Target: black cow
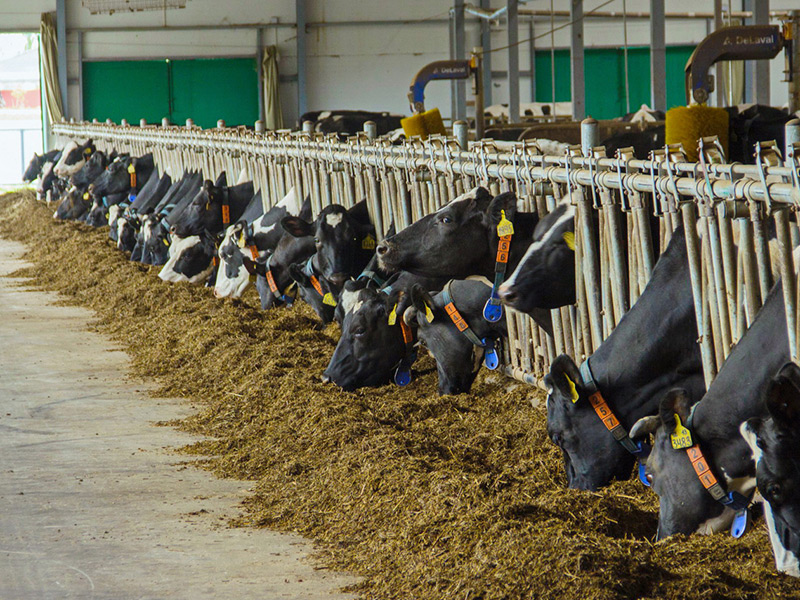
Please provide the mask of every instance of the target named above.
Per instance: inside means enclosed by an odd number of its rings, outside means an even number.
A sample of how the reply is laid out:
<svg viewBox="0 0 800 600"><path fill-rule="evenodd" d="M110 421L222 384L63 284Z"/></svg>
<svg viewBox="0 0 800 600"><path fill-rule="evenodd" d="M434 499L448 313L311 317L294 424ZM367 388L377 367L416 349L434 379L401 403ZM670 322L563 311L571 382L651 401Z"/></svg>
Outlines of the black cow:
<svg viewBox="0 0 800 600"><path fill-rule="evenodd" d="M800 368L794 363L787 363L772 379L767 388L765 401L768 417L750 419L742 432L752 451L756 465L757 486L766 503L764 507L766 520L776 565L778 571L800 578L800 471L798 467L800 463Z"/></svg>
<svg viewBox="0 0 800 600"><path fill-rule="evenodd" d="M635 157L644 160L648 158L651 151L658 149L663 149L665 144L665 125L661 124L641 131L637 130L615 133L602 141L601 145L605 146L606 150L608 156L616 156L616 151L622 148L633 147Z"/></svg>
<svg viewBox="0 0 800 600"><path fill-rule="evenodd" d="M595 392L599 393L626 432L642 417L656 414L660 400L669 389L679 385L686 389L691 398L698 400L705 390L699 346L696 342L697 332L684 232L680 227L673 235L667 248L657 262L652 275L640 298L624 316L611 334L579 369L568 355L561 355L553 363L544 381L548 390L547 407L547 427L550 438L562 451L569 488L593 490L608 484L614 479L628 479L637 458L644 460L645 455L632 453L631 448L617 441L597 415L590 399Z"/></svg>
<svg viewBox="0 0 800 600"><path fill-rule="evenodd" d="M306 121L314 122L316 132L323 133L337 133L342 138L363 131L364 123L371 121L376 122L377 135L383 135L401 127L400 120L404 117L400 115L394 115L387 112L376 112L357 110L335 110L331 111L316 111L304 113L299 120L298 129Z"/></svg>
<svg viewBox="0 0 800 600"><path fill-rule="evenodd" d="M295 283L300 296L315 312L320 319L323 326L333 321L338 298L340 291L328 279L324 277L318 263L319 253L315 253L302 264L291 264L288 269L288 274Z"/></svg>
<svg viewBox="0 0 800 600"><path fill-rule="evenodd" d="M443 395L465 393L469 391L483 361L491 369L497 368L499 361L499 340L507 335L506 319L490 322L482 317L484 307L491 294L491 283L485 280L455 280L448 283L441 292L433 296L420 286L414 286L411 293L413 305L405 314L406 322L416 327L418 338L436 360L438 376L438 392Z"/></svg>
<svg viewBox="0 0 800 600"><path fill-rule="evenodd" d="M785 110L768 106L752 104L725 108L729 115L729 135L728 162L740 162L754 164L754 149L756 142L762 142L775 140L779 148L783 149L785 141L785 123L794 117Z"/></svg>
<svg viewBox="0 0 800 600"><path fill-rule="evenodd" d="M748 419L763 416L764 408L763 397L774 373L789 359L782 286L779 282L770 292L764 305L743 337L733 349L701 401L692 406L690 394L679 387L671 391L660 401L658 416L645 417L636 422L630 433L632 438L654 434L655 440L646 467L646 475L660 500L658 540L677 533L709 533L719 531L728 525L738 509L747 505L756 485L753 453L741 434ZM728 506L715 500L698 477L686 450L672 448L672 433L679 434L677 419L690 431L693 453L697 447L703 452L705 462L733 504Z"/></svg>
<svg viewBox="0 0 800 600"><path fill-rule="evenodd" d="M57 187L57 183L60 181L53 171L54 166L60 159L61 155L61 151L56 151L56 153L52 158L48 158L43 162L36 191L38 199L43 200L47 199L48 203L53 199L60 197L60 191Z"/></svg>
<svg viewBox="0 0 800 600"><path fill-rule="evenodd" d="M155 170L153 154L147 154L140 157L132 157L128 155L120 155L108 165L106 169L89 187L89 192L96 201L102 202L103 197L118 194L125 194L134 195L144 186ZM134 172L130 172L131 166Z"/></svg>
<svg viewBox="0 0 800 600"><path fill-rule="evenodd" d="M259 294L263 310L293 303L296 296L296 284L289 272L291 266L297 263L304 263L315 253L316 245L312 236L296 237L288 233L284 233L273 252L268 257L260 257L257 262L251 268L257 272L256 287ZM306 201L299 217L306 221L311 218L311 211L310 202ZM248 266L249 262L245 256L244 265Z"/></svg>
<svg viewBox="0 0 800 600"><path fill-rule="evenodd" d="M124 251L132 252L136 246L137 238L141 230L140 214L144 215L152 211L170 189L172 182L171 177L165 172L160 178L154 173L138 193L135 200L127 207L122 207L119 203L109 206L108 211L109 237L116 243L118 248Z"/></svg>
<svg viewBox="0 0 800 600"><path fill-rule="evenodd" d="M49 162L54 166L58 160L60 154L60 150L52 150L41 155L35 153L24 172L22 180L26 183L31 183L40 177L45 164Z"/></svg>

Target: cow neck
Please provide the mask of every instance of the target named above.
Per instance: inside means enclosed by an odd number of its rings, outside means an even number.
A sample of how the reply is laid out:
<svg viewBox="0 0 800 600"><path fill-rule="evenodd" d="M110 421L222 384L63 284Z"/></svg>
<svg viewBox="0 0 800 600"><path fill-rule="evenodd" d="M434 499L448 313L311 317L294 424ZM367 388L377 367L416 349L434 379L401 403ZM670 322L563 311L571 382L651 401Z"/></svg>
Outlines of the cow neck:
<svg viewBox="0 0 800 600"><path fill-rule="evenodd" d="M253 196L253 186L251 182L232 186L221 186L222 197L221 210L223 229L227 229L229 225L239 219L243 215Z"/></svg>
<svg viewBox="0 0 800 600"><path fill-rule="evenodd" d="M290 295L290 291L295 287L294 283L291 284L281 293L274 278L271 267L271 260L273 256L271 254L264 265L264 275L271 292L277 298L289 306L291 306L296 298L296 294L295 296ZM256 272L258 272L259 263L254 263Z"/></svg>
<svg viewBox="0 0 800 600"><path fill-rule="evenodd" d="M797 557L800 557L800 533L792 529L784 519L773 509L772 515L775 531L782 546Z"/></svg>
<svg viewBox="0 0 800 600"><path fill-rule="evenodd" d="M323 303L335 307L337 303L331 292L324 292L318 277L317 274L317 270L314 259L316 255L314 253L307 261L304 267L303 271L309 279L313 288L319 296L323 298Z"/></svg>
<svg viewBox="0 0 800 600"><path fill-rule="evenodd" d="M702 373L699 349L696 343L697 332L688 271L684 238L681 229L675 232L669 246L657 263L650 281L639 299L625 315L616 329L585 362L584 371L591 372L593 384L611 404L616 416L624 426L630 427L639 418L656 412L661 395L658 391L681 385L689 388L699 396L702 392ZM635 361L630 360L633 353Z"/></svg>
<svg viewBox="0 0 800 600"><path fill-rule="evenodd" d="M532 241L535 227L539 220L536 213L518 212L513 217L514 234L510 244L507 268L507 272L513 272L519 264ZM490 247L497 249L499 241L496 228L492 227L490 233Z"/></svg>
<svg viewBox="0 0 800 600"><path fill-rule="evenodd" d="M445 284L441 294L442 299L444 302L444 310L459 332L463 334L474 346L485 349L485 365L491 370L496 369L499 363L497 352L495 346L495 340L489 337L481 338L478 337L458 310L455 303L451 290L452 279Z"/></svg>
<svg viewBox="0 0 800 600"><path fill-rule="evenodd" d="M405 321L402 315L396 316L396 312L397 305L395 304L390 313L389 322L390 326L397 324L400 328L405 350L403 356L394 367L393 382L402 388L410 383L412 378L411 369L417 358L415 347L416 340L412 329ZM393 290L393 285L388 285L380 289L380 293L390 296Z"/></svg>

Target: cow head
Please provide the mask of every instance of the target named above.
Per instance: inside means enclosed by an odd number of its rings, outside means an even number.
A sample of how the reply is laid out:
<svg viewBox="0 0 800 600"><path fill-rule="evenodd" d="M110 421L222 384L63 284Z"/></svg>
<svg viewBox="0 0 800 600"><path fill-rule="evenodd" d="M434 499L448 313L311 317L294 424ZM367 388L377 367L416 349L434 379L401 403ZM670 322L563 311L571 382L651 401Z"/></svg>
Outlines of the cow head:
<svg viewBox="0 0 800 600"><path fill-rule="evenodd" d="M80 145L75 142L69 142L64 148L60 159L54 168L56 176L66 179L79 171L84 165L87 159L95 152L96 148L91 138L85 143Z"/></svg>
<svg viewBox="0 0 800 600"><path fill-rule="evenodd" d="M164 281L175 282L204 283L212 273L213 269L212 260L216 254L216 246L214 237L205 231L199 235L183 238L173 235L169 248L169 258L159 273L159 277Z"/></svg>
<svg viewBox="0 0 800 600"><path fill-rule="evenodd" d="M57 160L60 155L58 154L51 160L45 160L39 178L39 182L37 188L37 196L40 200L44 200L52 189L54 184L58 180L53 170Z"/></svg>
<svg viewBox="0 0 800 600"><path fill-rule="evenodd" d="M320 319L323 325L330 323L334 318L338 292L322 274L316 264L316 254L303 263L289 265L288 274L296 284L299 295L313 309Z"/></svg>
<svg viewBox="0 0 800 600"><path fill-rule="evenodd" d="M534 240L510 277L500 286L498 293L504 303L522 312L530 313L536 308L550 309L575 303L574 208L568 200L564 200L557 208L542 219L537 225L534 231Z"/></svg>
<svg viewBox="0 0 800 600"><path fill-rule="evenodd" d="M128 171L128 167L135 164L135 159L127 155L122 155L117 157L114 161L110 162L103 173L95 179L91 186L91 193L96 198L102 199L103 196L122 193L128 193L131 189L131 175Z"/></svg>
<svg viewBox="0 0 800 600"><path fill-rule="evenodd" d="M316 264L319 271L335 288L335 293L339 292L346 281L359 274L368 262L375 248L375 232L366 210L366 202L362 201L350 209L335 204L325 207L318 216L314 223L310 223L300 217L290 216L283 218L281 223L286 232L295 237L313 236L316 249Z"/></svg>
<svg viewBox="0 0 800 600"><path fill-rule="evenodd" d="M756 463L757 486L766 501L765 514L777 570L800 578L800 368L794 363L787 363L770 382L766 392L766 405L769 417L765 419L757 418L750 419L742 428L742 434L752 449Z"/></svg>
<svg viewBox="0 0 800 600"><path fill-rule="evenodd" d="M250 281L250 274L245 265L245 251L252 262L252 258L246 244L241 242L247 234L247 221L238 221L227 229L223 240L218 249L219 263L216 281L214 288L214 296L220 298L227 297L240 298Z"/></svg>
<svg viewBox="0 0 800 600"><path fill-rule="evenodd" d="M492 252L489 245L487 210L492 199L490 193L482 187L478 187L454 199L435 213L426 215L395 235L386 238L376 248L380 267L389 272L405 270L422 275L434 277L439 276L465 277L476 272L475 266L483 264Z"/></svg>
<svg viewBox="0 0 800 600"><path fill-rule="evenodd" d="M91 156L80 169L71 176L70 180L72 184L80 188L84 189L98 177L103 173L108 163L105 153L98 151L91 155Z"/></svg>
<svg viewBox="0 0 800 600"><path fill-rule="evenodd" d="M547 429L550 440L562 450L568 487L593 491L615 479L628 479L635 458L617 442L598 417L589 401L589 395L584 386L578 367L568 355L561 355L552 363L549 373L543 378L548 394L546 403L547 409Z"/></svg>
<svg viewBox="0 0 800 600"><path fill-rule="evenodd" d="M92 202L88 193L84 192L73 186L63 196L53 216L56 219L66 220L69 219L75 220L83 217L92 205Z"/></svg>
<svg viewBox="0 0 800 600"><path fill-rule="evenodd" d="M658 415L645 417L636 422L629 433L632 438L654 436L653 447L646 464L646 476L653 490L658 494L660 503L658 533L658 539L663 539L673 534L714 533L722 530L729 525L734 515L734 511L715 501L711 495L703 486L694 470L685 450L672 448L671 436L677 427L676 416L684 426L689 422L690 406L690 396L684 389L676 388L667 393L661 401ZM714 470L714 459L706 447L703 453L710 467ZM703 447L702 441L696 430L691 430L693 442Z"/></svg>
<svg viewBox="0 0 800 600"><path fill-rule="evenodd" d="M141 230L143 250L142 253L142 261L144 264L163 265L170 259L170 236L163 224L161 215L153 214L149 214L139 218L141 219Z"/></svg>
<svg viewBox="0 0 800 600"><path fill-rule="evenodd" d="M214 182L206 180L178 220L172 227L172 232L180 237L187 237L195 235L204 230L211 231L219 231L223 230L222 207L226 200L226 196L229 192L226 175L223 171Z"/></svg>
<svg viewBox="0 0 800 600"><path fill-rule="evenodd" d="M324 382L332 382L349 392L361 387L382 385L390 382L396 368L405 355L406 349L400 325L402 312L396 308L394 325L389 325L389 314L398 302L398 293L388 294L366 287L366 281L347 281L340 296L338 310L341 314L342 333L329 363L322 376Z"/></svg>
<svg viewBox="0 0 800 600"><path fill-rule="evenodd" d="M446 303L442 293L433 296L417 283L411 290L412 307L405 314L406 322L417 329L418 338L437 362L438 390L441 395L468 393L483 362L485 352L483 347L474 345L456 326L444 308ZM488 282L476 281L453 281L450 285L450 292L457 310L478 338L496 340L506 334L505 320L495 323L487 322L482 315L483 308L490 295L491 287Z"/></svg>
<svg viewBox="0 0 800 600"><path fill-rule="evenodd" d="M296 263L303 263L314 253L315 247L313 238L309 236L297 238L285 232L272 254L268 257L259 258L259 264L255 270L260 273L257 277L256 286L261 300L262 310L285 305L283 298L287 296L291 297L291 292L296 295L296 285L289 272L289 267ZM271 289L266 276L268 271L275 285L275 292Z"/></svg>
<svg viewBox="0 0 800 600"><path fill-rule="evenodd" d="M34 154L25 171L22 178L23 182L27 183L31 183L38 178L42 170L45 161L43 156L35 153Z"/></svg>
<svg viewBox="0 0 800 600"><path fill-rule="evenodd" d="M137 235L140 230L140 220L135 216L123 215L119 215L120 209L118 205L109 208L109 221L111 229L116 231L116 241L118 249L132 253L137 243Z"/></svg>

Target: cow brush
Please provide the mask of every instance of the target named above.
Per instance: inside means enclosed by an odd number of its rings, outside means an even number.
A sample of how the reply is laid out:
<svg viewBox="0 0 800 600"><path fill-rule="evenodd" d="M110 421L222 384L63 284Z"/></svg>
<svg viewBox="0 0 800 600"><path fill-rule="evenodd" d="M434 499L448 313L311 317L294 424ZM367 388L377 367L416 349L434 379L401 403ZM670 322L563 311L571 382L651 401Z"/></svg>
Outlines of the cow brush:
<svg viewBox="0 0 800 600"><path fill-rule="evenodd" d="M693 162L698 160L698 142L702 137L717 136L726 154L728 153L729 131L729 116L725 109L695 104L689 106L672 108L666 114L666 144L682 144L688 160Z"/></svg>

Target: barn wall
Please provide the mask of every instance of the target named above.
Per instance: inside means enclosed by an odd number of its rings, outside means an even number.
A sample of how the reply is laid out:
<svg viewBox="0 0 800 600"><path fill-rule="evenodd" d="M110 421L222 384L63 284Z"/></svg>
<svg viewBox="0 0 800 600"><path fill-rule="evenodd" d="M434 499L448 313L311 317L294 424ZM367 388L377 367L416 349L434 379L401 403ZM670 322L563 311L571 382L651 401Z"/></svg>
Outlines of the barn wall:
<svg viewBox="0 0 800 600"><path fill-rule="evenodd" d="M408 113L406 94L412 75L426 62L449 57L448 14L452 0L417 0L366 2L362 0L310 1L308 42L307 109L358 108ZM166 25L209 25L222 27L232 23L295 23L295 0L187 0L187 8L162 12L118 13L111 15L90 15L81 5L81 0L67 0L68 41L69 115L78 116L80 103L78 30L84 30L82 48L84 60L253 56L257 50L255 30L139 31L96 32L92 28L156 27ZM296 34L294 27L274 27L265 31L265 42L279 45L284 112L288 123L297 119ZM28 0L14 3L14 11L4 15L3 29L38 29L39 12L55 9L55 0ZM623 32L621 21L589 20L585 25L586 46L616 47L622 44ZM698 43L706 34L706 22L695 20L667 21L667 43L676 46ZM450 84L436 81L427 87L427 106L438 106L446 118L450 116ZM771 61L773 105L787 102L786 84L781 83L782 59ZM649 22L631 19L628 28L629 45L646 46L649 42ZM713 0L669 0L667 11L713 11ZM507 79L501 75L493 82L493 102L508 102ZM367 26L334 24L330 22L406 19L413 22ZM475 20L467 22L466 49L479 45L479 26ZM506 44L505 23L501 22L493 28L492 43L495 48ZM492 53L493 71L504 72L508 61L506 50ZM530 50L527 44L520 44L520 68L524 73L530 70ZM569 28L555 32L553 44L558 48L569 47ZM520 81L521 101L531 101L531 79L524 75ZM626 0L630 11L649 11L649 0ZM550 0L532 0L520 8L549 10ZM549 20L536 20L533 35L540 35L549 31ZM536 50L549 50L551 43L549 34L535 40ZM519 40L530 38L529 22L520 18ZM788 9L795 0L772 0L771 9ZM605 11L622 9L622 0L601 8ZM209 93L224 82L208 81ZM609 92L588 88L586 96ZM558 0L555 7L563 9L569 5L565 0ZM587 10L600 2L584 2ZM493 5L502 7L503 1L493 0ZM131 92L135 94L135 82L131 82ZM255 94L255 89L241 92Z"/></svg>

